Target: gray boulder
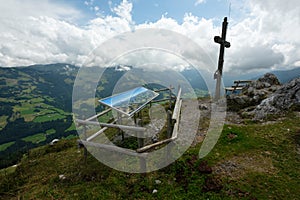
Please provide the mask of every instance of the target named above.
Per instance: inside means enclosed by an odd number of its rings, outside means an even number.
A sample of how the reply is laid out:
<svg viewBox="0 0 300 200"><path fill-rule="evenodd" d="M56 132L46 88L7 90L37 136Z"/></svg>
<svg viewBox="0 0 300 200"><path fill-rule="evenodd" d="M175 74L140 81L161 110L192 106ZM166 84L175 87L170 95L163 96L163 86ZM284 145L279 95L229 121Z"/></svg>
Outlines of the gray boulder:
<svg viewBox="0 0 300 200"><path fill-rule="evenodd" d="M227 102L228 110L233 111L240 111L241 109L248 108L252 106L256 106L260 104L263 100L269 97L275 91L281 86L279 80L274 74L268 73L244 87L240 95L232 94L228 96L227 97Z"/></svg>
<svg viewBox="0 0 300 200"><path fill-rule="evenodd" d="M278 89L279 86L281 86L281 84L279 80L274 74L270 73L266 73L266 74L259 78L258 80L254 81L246 86L243 91L243 93L249 96L254 96L257 94L261 93L261 91L269 92L273 92Z"/></svg>
<svg viewBox="0 0 300 200"><path fill-rule="evenodd" d="M300 107L300 78L297 78L288 83L288 84L284 85L276 91L273 95L268 98L264 99L255 109L253 112L254 114L254 119L259 120L266 118L268 115L273 114L282 114L291 109L296 109L297 111Z"/></svg>
<svg viewBox="0 0 300 200"><path fill-rule="evenodd" d="M279 80L278 79L275 75L271 73L268 73L263 76L264 77L259 78L256 82L257 86L257 89L266 88L270 88L272 86L281 85Z"/></svg>

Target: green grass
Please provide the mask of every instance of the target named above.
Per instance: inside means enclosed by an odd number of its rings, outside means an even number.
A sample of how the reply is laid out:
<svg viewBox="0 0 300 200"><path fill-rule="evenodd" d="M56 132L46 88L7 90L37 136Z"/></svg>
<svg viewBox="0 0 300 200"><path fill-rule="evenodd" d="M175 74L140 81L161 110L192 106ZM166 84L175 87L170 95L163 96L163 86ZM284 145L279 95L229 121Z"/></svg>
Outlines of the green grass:
<svg viewBox="0 0 300 200"><path fill-rule="evenodd" d="M66 132L76 130L76 128L75 123L72 123L72 124L69 128L64 131Z"/></svg>
<svg viewBox="0 0 300 200"><path fill-rule="evenodd" d="M71 140L75 138L78 139L80 137L77 135L70 135L66 137L63 139L70 140Z"/></svg>
<svg viewBox="0 0 300 200"><path fill-rule="evenodd" d="M6 198L43 199L139 199L149 199L153 198L162 199L168 199L177 197L181 199L184 197L190 197L194 195L208 196L210 195L203 195L198 186L203 183L205 176L195 171L191 171L191 167L187 165L185 160L178 161L169 167L158 172L150 173L146 175L130 174L116 171L100 163L89 154L85 162L82 149L78 152L74 140L71 141L60 141L57 145L42 147L31 151L22 161L15 173L4 177L0 182L0 193ZM176 172L182 168L186 174L192 177L187 180L190 181L188 187L185 182ZM58 176L62 174L66 176L66 180L60 180ZM151 193L155 188L159 191L156 195ZM154 184L157 179L161 180L162 184ZM178 176L178 181L174 180L175 176ZM183 192L186 188L188 193ZM10 181L14 179L14 183ZM169 194L171 190L173 194Z"/></svg>
<svg viewBox="0 0 300 200"><path fill-rule="evenodd" d="M17 167L16 164L15 166L11 166L7 168L3 169L0 169L0 175L5 176L9 174L10 174L14 173Z"/></svg>
<svg viewBox="0 0 300 200"><path fill-rule="evenodd" d="M9 86L14 86L18 84L18 80L17 79L13 79L7 78L5 79L6 81L6 85Z"/></svg>
<svg viewBox="0 0 300 200"><path fill-rule="evenodd" d="M110 119L114 117L112 113L112 111L108 112L107 114L103 115L100 117L98 119L99 122L105 123L109 122Z"/></svg>
<svg viewBox="0 0 300 200"><path fill-rule="evenodd" d="M66 116L56 113L52 113L54 114L48 114L40 116L37 116L36 119L35 117L33 121L36 122L41 122L52 121L60 119L64 119L65 117Z"/></svg>
<svg viewBox="0 0 300 200"><path fill-rule="evenodd" d="M49 105L44 103L43 104L44 100L45 99L32 97L31 96L30 101L22 101L21 104L22 105L18 105L14 106L14 112L20 112L21 116L24 117L25 121L27 122L31 121L38 122L42 122L65 118L65 114L66 116L68 114L62 110Z"/></svg>
<svg viewBox="0 0 300 200"><path fill-rule="evenodd" d="M0 130L2 130L7 124L7 120L8 116L0 116Z"/></svg>
<svg viewBox="0 0 300 200"><path fill-rule="evenodd" d="M249 193L259 199L297 199L300 195L300 157L296 149L297 141L295 138L296 135L300 135L300 118L291 113L286 119L266 125L262 124L252 124L244 126L225 126L221 137L216 147L209 155L206 159L213 165L232 161L237 163L244 168L238 169L232 178L224 177L224 180L227 180L227 184L230 183L230 188L237 190L241 190L245 193ZM227 135L232 134L238 136L232 139Z"/></svg>
<svg viewBox="0 0 300 200"><path fill-rule="evenodd" d="M16 143L14 142L10 142L2 144L0 146L0 152L3 151L4 151L8 148L14 144Z"/></svg>
<svg viewBox="0 0 300 200"><path fill-rule="evenodd" d="M27 102L22 102L21 106L17 105L13 107L14 112L20 112L21 116L24 117L25 121L31 121L33 120L35 116L34 115L35 111L34 113L34 105L31 104Z"/></svg>
<svg viewBox="0 0 300 200"><path fill-rule="evenodd" d="M46 132L47 135L50 135L56 133L56 130L54 129L48 129Z"/></svg>
<svg viewBox="0 0 300 200"><path fill-rule="evenodd" d="M22 140L26 142L38 143L42 142L46 140L46 137L44 133L40 133L33 135L23 138Z"/></svg>
<svg viewBox="0 0 300 200"><path fill-rule="evenodd" d="M286 119L270 124L226 125L218 142L211 153L202 160L197 159L201 144L189 148L183 156L170 165L157 171L145 174L130 174L117 171L110 168L99 162L89 154L85 160L83 154L83 149L77 149L76 139L70 140L62 140L53 146L48 145L31 150L22 160L14 173L4 175L0 173L0 198L7 199L299 199L300 193L300 158L297 152L297 145L300 135L300 119L291 113ZM213 174L208 174L201 172L200 167L205 161L213 168ZM227 162L235 164L226 171L220 171L216 169L223 169ZM62 174L66 176L63 181L58 176ZM154 180L160 180L161 184L156 184ZM155 188L157 193L151 194Z"/></svg>
<svg viewBox="0 0 300 200"><path fill-rule="evenodd" d="M36 97L31 99L30 98L31 103L36 104L36 103L40 103L44 102L44 99L40 97Z"/></svg>
<svg viewBox="0 0 300 200"><path fill-rule="evenodd" d="M31 94L34 92L32 92L35 88L36 90L36 86L27 86L26 89L22 90L22 94Z"/></svg>
<svg viewBox="0 0 300 200"><path fill-rule="evenodd" d="M35 113L34 108L30 108L32 109L25 110L21 110L21 115L27 115Z"/></svg>

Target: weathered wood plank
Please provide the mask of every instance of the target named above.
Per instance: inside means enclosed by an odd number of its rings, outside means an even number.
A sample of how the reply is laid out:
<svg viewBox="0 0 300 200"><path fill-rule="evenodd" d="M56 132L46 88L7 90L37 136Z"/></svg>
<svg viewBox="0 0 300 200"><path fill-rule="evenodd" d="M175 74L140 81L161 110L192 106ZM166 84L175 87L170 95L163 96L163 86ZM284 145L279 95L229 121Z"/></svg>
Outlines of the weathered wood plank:
<svg viewBox="0 0 300 200"><path fill-rule="evenodd" d="M80 142L85 146L98 147L96 148L104 149L109 151L116 152L132 156L136 156L142 158L147 158L148 154L149 153L137 153L137 152L133 150L127 149L112 145L108 144L103 144L97 143L86 141L81 140Z"/></svg>
<svg viewBox="0 0 300 200"><path fill-rule="evenodd" d="M176 101L172 117L173 120L176 120L178 115L179 115L180 111L180 107L179 103L180 105L181 93L181 89L180 87L178 92Z"/></svg>
<svg viewBox="0 0 300 200"><path fill-rule="evenodd" d="M234 84L246 83L250 83L254 81L250 80L237 80L233 82L235 83Z"/></svg>
<svg viewBox="0 0 300 200"><path fill-rule="evenodd" d="M91 121L107 113L113 109L110 108L106 110L105 110L102 112L87 119L85 120L87 121Z"/></svg>
<svg viewBox="0 0 300 200"><path fill-rule="evenodd" d="M224 89L227 91L230 91L241 90L244 88L242 87L235 87L237 88L233 87L229 87Z"/></svg>
<svg viewBox="0 0 300 200"><path fill-rule="evenodd" d="M164 88L156 90L153 91L155 92L160 92L170 90L175 88L173 87L169 87L171 88Z"/></svg>
<svg viewBox="0 0 300 200"><path fill-rule="evenodd" d="M175 139L177 138L179 126L180 111L181 110L182 100L180 100L179 103L179 112L177 114L176 119L175 117L176 122L175 122L172 134L172 138Z"/></svg>
<svg viewBox="0 0 300 200"><path fill-rule="evenodd" d="M97 132L92 135L86 139L86 141L90 141L98 136L108 129L108 127L105 127L101 129Z"/></svg>
<svg viewBox="0 0 300 200"><path fill-rule="evenodd" d="M135 151L139 153L144 152L148 150L161 145L172 141L175 139L172 138L168 138L170 139L167 139L151 144L138 149Z"/></svg>
<svg viewBox="0 0 300 200"><path fill-rule="evenodd" d="M116 128L120 128L120 129L133 131L142 132L146 131L146 128L140 127L130 126L114 124L102 123L94 121L88 121L84 120L76 119L76 122L80 125L99 125L103 127Z"/></svg>
<svg viewBox="0 0 300 200"><path fill-rule="evenodd" d="M164 99L151 101L151 103L156 103L160 102L174 100L171 98L172 99L168 98L166 98Z"/></svg>

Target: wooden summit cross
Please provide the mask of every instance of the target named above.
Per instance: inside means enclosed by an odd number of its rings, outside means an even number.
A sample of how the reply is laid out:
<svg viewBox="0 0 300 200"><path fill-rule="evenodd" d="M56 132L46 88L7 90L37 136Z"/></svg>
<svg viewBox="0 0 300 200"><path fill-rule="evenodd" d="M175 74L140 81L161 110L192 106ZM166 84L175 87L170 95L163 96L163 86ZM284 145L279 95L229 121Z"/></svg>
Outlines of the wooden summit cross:
<svg viewBox="0 0 300 200"><path fill-rule="evenodd" d="M220 95L221 81L223 71L224 57L224 53L225 47L228 48L230 47L230 43L226 41L226 35L228 22L227 21L227 17L225 17L222 26L222 34L220 38L220 36L216 36L214 37L214 41L219 44L220 44L220 50L218 64L218 68L214 75L214 79L217 79L216 89L215 94L215 98L216 100L220 99Z"/></svg>

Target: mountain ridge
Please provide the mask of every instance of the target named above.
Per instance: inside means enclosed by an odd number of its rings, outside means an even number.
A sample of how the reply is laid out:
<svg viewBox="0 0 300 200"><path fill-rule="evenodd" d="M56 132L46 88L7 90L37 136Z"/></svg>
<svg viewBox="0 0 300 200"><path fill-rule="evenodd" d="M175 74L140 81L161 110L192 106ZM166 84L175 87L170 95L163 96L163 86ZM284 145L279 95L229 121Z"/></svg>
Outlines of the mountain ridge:
<svg viewBox="0 0 300 200"><path fill-rule="evenodd" d="M234 80L244 80L242 79L251 80L256 80L260 77L264 75L266 73L271 73L277 76L277 77L282 84L287 83L292 80L298 77L300 77L300 67L297 67L292 69L286 70L278 70L261 73L257 73L255 76L254 74L248 75L239 75L231 76L225 73L224 74L223 80L225 86L230 86L232 85Z"/></svg>

